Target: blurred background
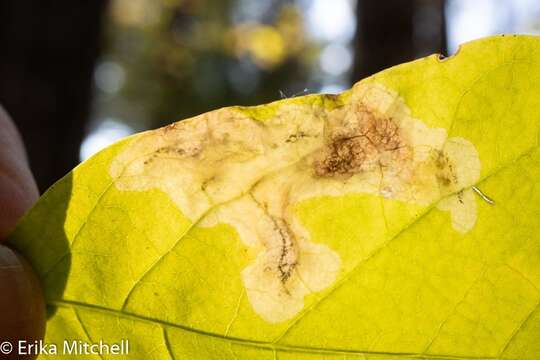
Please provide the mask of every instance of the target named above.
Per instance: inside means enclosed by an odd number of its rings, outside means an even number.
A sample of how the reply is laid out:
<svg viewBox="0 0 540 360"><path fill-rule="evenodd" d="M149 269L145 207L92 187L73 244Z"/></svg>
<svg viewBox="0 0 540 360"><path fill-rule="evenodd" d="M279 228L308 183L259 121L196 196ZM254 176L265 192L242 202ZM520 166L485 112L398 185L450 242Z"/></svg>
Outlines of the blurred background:
<svg viewBox="0 0 540 360"><path fill-rule="evenodd" d="M159 126L217 108L234 104L249 105L311 93L338 93L360 79L390 66L433 53L452 54L462 42L497 33L540 33L540 1L534 0L151 0L103 0L81 1L55 0L1 0L0 5L0 101L17 123L27 144L31 165L42 192L80 162L111 143L132 133Z"/></svg>

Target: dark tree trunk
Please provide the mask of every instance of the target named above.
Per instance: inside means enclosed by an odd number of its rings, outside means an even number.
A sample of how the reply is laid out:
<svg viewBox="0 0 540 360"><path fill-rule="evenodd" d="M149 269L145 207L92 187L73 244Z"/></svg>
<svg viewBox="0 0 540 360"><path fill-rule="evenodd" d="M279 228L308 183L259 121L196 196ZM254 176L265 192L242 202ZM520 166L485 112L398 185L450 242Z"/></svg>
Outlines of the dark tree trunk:
<svg viewBox="0 0 540 360"><path fill-rule="evenodd" d="M18 126L26 143L31 165L39 186L42 191L66 173L78 163L79 147L89 112L92 72L98 52L102 21L107 0L75 1L63 0L1 0L0 8L0 101L10 114Z"/></svg>
<svg viewBox="0 0 540 360"><path fill-rule="evenodd" d="M445 0L358 0L357 11L357 32L355 42L355 63L352 76L354 82L391 66L433 53L446 54L446 35L444 11Z"/></svg>

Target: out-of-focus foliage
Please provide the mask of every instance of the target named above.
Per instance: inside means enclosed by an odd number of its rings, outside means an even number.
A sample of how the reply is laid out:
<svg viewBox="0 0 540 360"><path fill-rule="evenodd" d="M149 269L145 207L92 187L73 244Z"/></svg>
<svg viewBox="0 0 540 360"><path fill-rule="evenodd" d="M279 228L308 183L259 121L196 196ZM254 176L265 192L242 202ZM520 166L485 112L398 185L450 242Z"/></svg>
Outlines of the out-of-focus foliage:
<svg viewBox="0 0 540 360"><path fill-rule="evenodd" d="M278 99L281 91L290 96L305 87L318 52L318 45L307 38L304 32L303 15L293 1L272 0L264 2L266 6L251 7L258 12L252 16L244 1L226 0L195 1L189 0L114 0L111 4L105 39L106 43L103 61L114 65L116 73L104 73L106 84L119 77L120 84L116 84L111 91L99 91L96 109L97 116L118 118L136 128L154 127L173 120L186 117L226 105L259 103Z"/></svg>

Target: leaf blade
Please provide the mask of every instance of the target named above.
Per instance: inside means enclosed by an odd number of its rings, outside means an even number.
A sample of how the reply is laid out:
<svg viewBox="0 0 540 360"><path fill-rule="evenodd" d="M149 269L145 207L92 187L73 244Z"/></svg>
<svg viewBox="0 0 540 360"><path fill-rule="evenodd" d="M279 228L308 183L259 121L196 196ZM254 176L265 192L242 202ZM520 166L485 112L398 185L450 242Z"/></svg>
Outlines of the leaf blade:
<svg viewBox="0 0 540 360"><path fill-rule="evenodd" d="M459 54L440 63L434 56L395 67L365 80L341 97L311 96L292 99L254 109L236 108L221 110L191 121L195 135L198 125L214 116L233 120L247 115L274 130L268 137L282 135L288 121L304 130L286 138L283 152L269 162L257 163L257 149L223 148L241 164L233 168L242 180L201 183L201 196L187 199L158 178L158 188L146 188L148 173L137 176L137 158L125 160L122 154L138 144L148 151L149 133L137 135L108 149L81 166L47 193L19 226L11 242L28 257L44 281L48 306L57 310L49 321L49 340L72 334L86 339L103 338L119 340L123 332L135 339L135 356L206 358L397 358L456 359L483 358L534 359L540 351L533 346L539 330L540 276L540 225L536 217L540 195L535 186L539 171L538 135L540 124L535 113L538 103L540 73L532 62L540 48L540 41L536 37L492 38L464 45ZM465 164L459 174L473 179L445 192L411 201L402 193L390 195L351 188L344 193L316 192L295 166L318 151L322 143L305 138L320 131L318 113L330 114L374 91L378 102L405 119L418 133L445 148L451 138L462 149L472 144L482 164L477 177L468 174L477 171L470 151L454 158ZM285 284L292 275L297 295L279 307L266 296L258 296L251 289L264 246L245 242L255 235L230 215L247 209L272 220L286 247L286 229L306 237L297 251L293 245L290 251L303 253L299 258L313 266L296 270L296 263L281 260L275 266ZM298 198L288 213L280 213L270 200L260 207L259 201L273 191L279 193L282 177L296 179L304 185L291 188ZM474 205L472 228L470 213L454 212L452 202L441 207L441 196ZM378 91L380 85L398 93L406 107L384 102L386 91ZM115 159L119 159L133 181L112 178ZM496 202L489 205L469 189L476 185ZM207 174L195 164L188 163L192 175ZM43 233L54 242L36 244L35 239ZM156 153L179 158L163 146ZM443 142L438 142L438 128L448 131ZM262 224L253 226L271 239ZM423 125L409 121L408 108L413 119L421 119ZM132 324L107 328L116 321ZM314 269L331 269L321 276Z"/></svg>

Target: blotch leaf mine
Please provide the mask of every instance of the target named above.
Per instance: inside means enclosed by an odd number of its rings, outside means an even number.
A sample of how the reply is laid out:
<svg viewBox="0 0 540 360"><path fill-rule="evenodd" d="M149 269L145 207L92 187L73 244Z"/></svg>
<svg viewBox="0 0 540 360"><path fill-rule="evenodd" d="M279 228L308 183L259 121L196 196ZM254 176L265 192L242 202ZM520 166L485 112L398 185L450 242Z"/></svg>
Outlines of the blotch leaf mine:
<svg viewBox="0 0 540 360"><path fill-rule="evenodd" d="M129 338L131 353L125 358L142 359L506 359L540 359L540 150L538 146L540 123L540 38L529 36L497 36L465 44L455 56L442 60L435 55L391 68L359 82L341 95L307 95L256 107L228 107L127 138L91 158L54 185L20 223L9 242L30 260L43 282L49 313L46 341L59 344L65 339L112 343Z"/></svg>

